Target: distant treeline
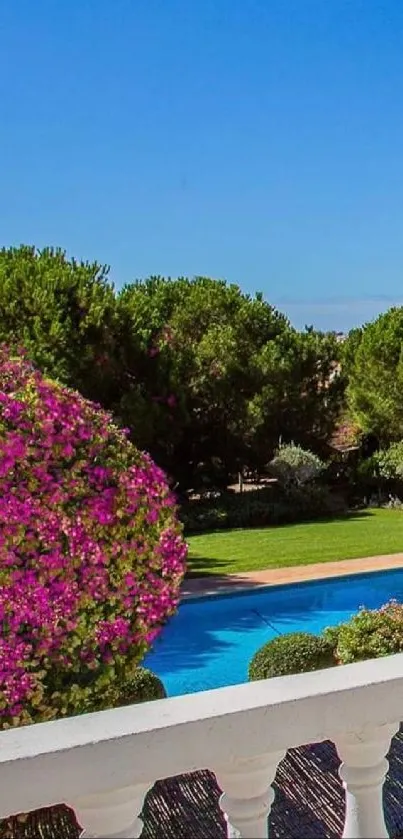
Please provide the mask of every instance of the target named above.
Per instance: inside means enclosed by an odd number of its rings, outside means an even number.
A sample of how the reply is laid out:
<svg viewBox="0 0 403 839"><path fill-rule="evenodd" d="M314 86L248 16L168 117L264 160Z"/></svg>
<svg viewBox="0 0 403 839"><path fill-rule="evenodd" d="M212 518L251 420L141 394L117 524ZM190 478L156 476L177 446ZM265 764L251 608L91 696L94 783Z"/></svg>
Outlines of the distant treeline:
<svg viewBox="0 0 403 839"><path fill-rule="evenodd" d="M135 443L150 452L181 492L230 484L242 469L261 470L269 462L280 442L292 442L323 456L342 416L357 424L356 428L376 433L383 441L403 438L403 310L394 309L369 326L356 330L342 343L336 334L322 334L310 328L300 332L260 294L250 297L234 285L204 277L169 279L154 277L131 283L117 292L109 280L108 269L96 263L83 263L67 257L64 251L23 246L0 250L0 341L24 346L30 356L46 374L63 382L113 412L118 421L129 427Z"/></svg>

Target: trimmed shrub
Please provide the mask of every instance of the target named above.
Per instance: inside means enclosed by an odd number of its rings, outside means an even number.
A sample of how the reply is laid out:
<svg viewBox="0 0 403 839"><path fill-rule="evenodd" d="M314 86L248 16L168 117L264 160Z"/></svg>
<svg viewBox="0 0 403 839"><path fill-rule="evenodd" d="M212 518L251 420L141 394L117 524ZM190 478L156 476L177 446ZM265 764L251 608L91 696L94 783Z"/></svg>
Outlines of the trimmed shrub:
<svg viewBox="0 0 403 839"><path fill-rule="evenodd" d="M126 683L111 689L108 695L106 704L110 707L117 707L146 702L154 700L166 698L166 692L163 684L157 675L148 669L141 667L137 667L132 675Z"/></svg>
<svg viewBox="0 0 403 839"><path fill-rule="evenodd" d="M323 637L303 632L298 632L276 637L264 645L257 651L250 662L248 674L251 681L312 671L335 666L334 647Z"/></svg>
<svg viewBox="0 0 403 839"><path fill-rule="evenodd" d="M326 638L330 638L329 632L337 640L336 655L341 665L385 656L403 652L403 605L394 601L390 601L379 609L375 610L362 609L344 624L326 631Z"/></svg>
<svg viewBox="0 0 403 839"><path fill-rule="evenodd" d="M117 696L136 678L136 668L168 617L175 611L185 564L186 548L165 476L147 455L138 451L104 411L75 393L46 379L23 358L12 357L5 347L0 348L0 692L0 720L3 727L41 721L104 706L111 691Z"/></svg>
<svg viewBox="0 0 403 839"><path fill-rule="evenodd" d="M118 697L120 705L128 705L166 698L167 694L164 686L162 682L156 674L146 668L138 667L130 681L125 684L121 690Z"/></svg>

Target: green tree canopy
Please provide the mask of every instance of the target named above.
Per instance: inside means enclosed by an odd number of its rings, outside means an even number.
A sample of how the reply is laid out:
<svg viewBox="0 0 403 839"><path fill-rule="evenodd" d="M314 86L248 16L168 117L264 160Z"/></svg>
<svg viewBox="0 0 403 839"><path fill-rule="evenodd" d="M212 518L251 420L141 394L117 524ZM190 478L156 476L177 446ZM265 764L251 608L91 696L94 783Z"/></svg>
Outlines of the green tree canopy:
<svg viewBox="0 0 403 839"><path fill-rule="evenodd" d="M243 468L260 468L269 462L280 441L297 443L322 455L338 417L343 396L344 380L333 372L340 350L334 336L320 334L311 329L301 333L259 293L252 297L226 282L202 277L170 279L155 277L131 283L116 294L104 266L69 259L62 250L21 247L0 250L0 341L24 344L30 357L47 374L72 387L109 410L130 429L135 444L149 451L182 490L225 485Z"/></svg>
<svg viewBox="0 0 403 839"><path fill-rule="evenodd" d="M348 401L352 413L364 432L376 434L382 443L403 439L403 307L391 309L360 330L356 330L349 336L346 349L346 371L349 379L348 392Z"/></svg>
<svg viewBox="0 0 403 839"><path fill-rule="evenodd" d="M258 361L261 373L260 385L251 404L251 409L255 415L255 445L258 461L265 462L265 452L271 456L279 441L296 443L319 454L327 452L329 441L341 411L344 397L345 381L338 368L340 347L334 337L309 330L302 333L290 328L274 341L267 343L260 354Z"/></svg>
<svg viewBox="0 0 403 839"><path fill-rule="evenodd" d="M175 476L180 484L188 486L212 471L217 479L221 473L224 484L229 474L241 467L244 460L249 425L248 400L253 397L257 385L254 358L268 340L273 340L289 326L286 319L258 297L252 298L242 294L238 287L205 278L169 280L159 277L153 277L144 282L138 282L126 287L119 296L120 321L125 324L126 378L131 383L123 399L122 410L126 423L132 425L132 417L136 416L138 423L136 431L153 452L155 457Z"/></svg>
<svg viewBox="0 0 403 839"><path fill-rule="evenodd" d="M205 278L169 280L157 276L126 287L119 296L120 323L125 323L126 379L130 381L130 365L143 365L141 375L133 375L122 404L125 423L132 427L137 417L136 433L156 458L183 486L196 488L204 482L225 483L243 467L258 467L269 461L280 439L297 442L320 450L332 431L339 413L343 392L341 377L332 378L339 351L335 338L310 331L301 334L291 327L289 321L258 294L254 297L243 294L237 286Z"/></svg>
<svg viewBox="0 0 403 839"><path fill-rule="evenodd" d="M81 391L85 396L101 402L108 407L113 400L117 371L114 363L116 320L116 301L113 288L108 282L108 269L96 263L81 262L68 258L62 249L47 248L40 251L29 246L0 250L0 340L24 345L30 357L44 372Z"/></svg>

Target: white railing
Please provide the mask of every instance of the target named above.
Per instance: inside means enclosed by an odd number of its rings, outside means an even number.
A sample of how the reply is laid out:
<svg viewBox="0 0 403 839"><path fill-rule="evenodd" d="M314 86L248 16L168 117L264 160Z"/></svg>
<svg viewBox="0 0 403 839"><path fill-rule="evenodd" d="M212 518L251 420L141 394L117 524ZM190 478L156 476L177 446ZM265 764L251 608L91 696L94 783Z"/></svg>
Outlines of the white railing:
<svg viewBox="0 0 403 839"><path fill-rule="evenodd" d="M383 814L382 789L388 765L385 757L403 714L403 654L391 657L308 674L275 679L108 711L2 732L0 736L0 818L64 802L73 808L86 837L139 837L143 826L139 817L146 793L158 779L207 768L213 771L223 792L221 803L228 825L228 836L268 837L268 818L274 795L271 786L279 763L288 748L330 739L334 742L342 762L340 773L346 792L345 838L388 837Z"/></svg>

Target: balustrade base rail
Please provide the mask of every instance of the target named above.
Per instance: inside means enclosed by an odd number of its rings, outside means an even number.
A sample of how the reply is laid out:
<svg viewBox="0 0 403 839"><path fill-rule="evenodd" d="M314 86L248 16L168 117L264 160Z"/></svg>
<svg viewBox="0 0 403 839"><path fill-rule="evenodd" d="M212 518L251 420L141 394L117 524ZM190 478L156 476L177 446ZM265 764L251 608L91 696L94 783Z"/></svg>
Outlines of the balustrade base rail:
<svg viewBox="0 0 403 839"><path fill-rule="evenodd" d="M274 785L276 795L270 817L270 836L274 839L302 839L308 836L312 839L340 839L344 823L344 793L338 774L340 760L332 743L325 742L289 750L278 768ZM158 781L147 796L142 816L144 822L143 839L212 839L225 839L226 833L224 818L219 806L220 791L214 776L210 771L202 771ZM67 808L60 806L30 813L23 822L14 817L0 823L0 839L78 839L80 831L73 812ZM390 767L384 788L385 816L389 834L394 839L403 839L403 729L393 739L389 755Z"/></svg>

